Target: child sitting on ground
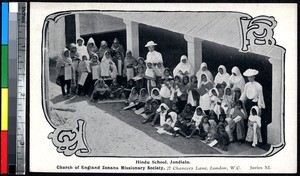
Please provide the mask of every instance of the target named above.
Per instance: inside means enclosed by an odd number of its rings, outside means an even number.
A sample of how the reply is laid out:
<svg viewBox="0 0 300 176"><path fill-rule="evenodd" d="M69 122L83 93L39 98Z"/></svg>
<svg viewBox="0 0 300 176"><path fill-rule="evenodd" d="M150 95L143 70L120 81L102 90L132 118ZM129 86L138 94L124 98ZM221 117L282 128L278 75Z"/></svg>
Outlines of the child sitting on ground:
<svg viewBox="0 0 300 176"><path fill-rule="evenodd" d="M218 148L223 149L221 150L227 151L228 149L229 141L229 137L225 130L225 125L222 123L221 122L218 126L217 133L215 137L218 142Z"/></svg>
<svg viewBox="0 0 300 176"><path fill-rule="evenodd" d="M110 92L111 90L110 94L110 98L113 99L117 98L121 99L122 98L123 90L123 86L121 86L117 83L117 79L113 79L113 80L110 86Z"/></svg>
<svg viewBox="0 0 300 176"><path fill-rule="evenodd" d="M158 102L155 100L151 100L151 104L150 108L145 108L144 114L145 112L146 116L146 119L142 121L143 124L153 121L154 117L155 116L157 112L156 112L159 106Z"/></svg>
<svg viewBox="0 0 300 176"><path fill-rule="evenodd" d="M208 117L206 116L204 116L201 121L201 124L200 122L198 129L199 127L199 135L201 140L205 140L210 136L208 136L210 129L210 124L208 120Z"/></svg>
<svg viewBox="0 0 300 176"><path fill-rule="evenodd" d="M196 109L191 121L192 124L191 124L190 128L192 131L190 135L188 136L187 137L187 138L191 138L194 134L198 134L199 132L199 126L204 115L204 113L200 106L199 105Z"/></svg>
<svg viewBox="0 0 300 176"><path fill-rule="evenodd" d="M164 130L168 132L173 133L175 132L174 128L177 121L177 114L174 112L169 113L166 117L164 125L163 123Z"/></svg>
<svg viewBox="0 0 300 176"><path fill-rule="evenodd" d="M125 103L126 107L127 106L131 104L135 104L134 105L138 102L139 95L136 88L134 87L132 87L131 92L129 95L129 96L126 102Z"/></svg>
<svg viewBox="0 0 300 176"><path fill-rule="evenodd" d="M151 98L151 99L156 100L160 105L161 103L161 95L159 93L159 89L157 88L153 88L151 91L151 96L150 94Z"/></svg>
<svg viewBox="0 0 300 176"><path fill-rule="evenodd" d="M157 112L152 122L151 123L152 127L153 126L157 123L158 119L160 123L160 126L163 126L166 121L164 120L166 120L166 116L168 112L169 108L165 103L162 103L157 110Z"/></svg>
<svg viewBox="0 0 300 176"><path fill-rule="evenodd" d="M138 97L138 99L135 103L135 106L133 106L130 108L128 109L134 109L135 107L135 110L138 110L146 105L146 103L149 98L149 96L147 90L144 88L143 87L140 91L140 93Z"/></svg>
<svg viewBox="0 0 300 176"><path fill-rule="evenodd" d="M98 100L104 100L108 98L110 94L110 90L108 86L107 86L102 78L100 78L96 81L95 85L94 90L91 96L91 101L94 102Z"/></svg>
<svg viewBox="0 0 300 176"><path fill-rule="evenodd" d="M131 90L134 86L134 80L133 79L129 79L127 82L126 86L123 90L123 94L124 93L126 99L128 99L131 92Z"/></svg>

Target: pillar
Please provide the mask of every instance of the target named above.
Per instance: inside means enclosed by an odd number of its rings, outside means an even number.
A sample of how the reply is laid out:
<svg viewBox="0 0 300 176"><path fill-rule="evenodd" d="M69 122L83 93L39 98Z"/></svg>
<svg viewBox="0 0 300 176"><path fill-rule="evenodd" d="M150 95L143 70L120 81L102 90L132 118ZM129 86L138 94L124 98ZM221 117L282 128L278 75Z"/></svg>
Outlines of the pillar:
<svg viewBox="0 0 300 176"><path fill-rule="evenodd" d="M76 35L76 39L80 37L80 19L79 15L81 14L77 13L75 15L75 27Z"/></svg>
<svg viewBox="0 0 300 176"><path fill-rule="evenodd" d="M134 57L137 58L139 57L139 38L138 23L131 21L123 20L126 26L126 34L127 50L131 50Z"/></svg>
<svg viewBox="0 0 300 176"><path fill-rule="evenodd" d="M272 65L272 122L268 125L267 129L267 133L268 137L267 139L269 144L273 145L280 144L283 142L283 113L283 106L282 102L283 98L283 80L282 74L283 76L283 69L282 58L270 58L269 61Z"/></svg>
<svg viewBox="0 0 300 176"><path fill-rule="evenodd" d="M196 74L199 69L202 62L202 44L203 40L188 35L184 35L184 38L187 42L188 46L188 57L189 61L193 64L195 71L194 75L195 74Z"/></svg>

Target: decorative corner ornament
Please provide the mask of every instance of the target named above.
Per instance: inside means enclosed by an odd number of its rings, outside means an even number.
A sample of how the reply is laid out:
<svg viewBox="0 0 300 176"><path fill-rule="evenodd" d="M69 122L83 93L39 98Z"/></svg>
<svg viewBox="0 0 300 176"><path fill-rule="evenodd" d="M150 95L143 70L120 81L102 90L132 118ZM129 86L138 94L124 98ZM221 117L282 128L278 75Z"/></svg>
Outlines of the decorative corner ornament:
<svg viewBox="0 0 300 176"><path fill-rule="evenodd" d="M269 17L270 16L258 16L254 18L242 17L240 18L242 38L242 45L240 51L244 52L248 52L251 46L266 45L272 46L276 44L276 40L273 37L274 31L272 30L276 27L277 23L277 22L273 16Z"/></svg>
<svg viewBox="0 0 300 176"><path fill-rule="evenodd" d="M63 124L54 130L56 131L50 133L48 136L49 139L52 139L53 144L57 147L57 152L62 153L67 156L70 156L74 154L77 155L86 154L90 153L90 150L87 145L84 131L86 122L82 119L78 119L77 121L77 125L74 125L74 127L70 129L66 128Z"/></svg>

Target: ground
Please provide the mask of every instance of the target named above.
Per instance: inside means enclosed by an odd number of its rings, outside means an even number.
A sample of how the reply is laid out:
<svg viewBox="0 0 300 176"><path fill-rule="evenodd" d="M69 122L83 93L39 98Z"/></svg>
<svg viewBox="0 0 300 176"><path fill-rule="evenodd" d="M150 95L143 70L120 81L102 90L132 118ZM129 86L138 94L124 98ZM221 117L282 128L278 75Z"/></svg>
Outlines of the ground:
<svg viewBox="0 0 300 176"><path fill-rule="evenodd" d="M157 133L157 129L148 124L142 124L143 117L135 114L132 110L123 110L124 104L123 102L111 102L93 103L86 97L77 97L74 95L66 99L62 96L61 91L59 86L55 84L56 74L53 65L50 69L50 79L49 86L50 106L56 108L68 108L75 109L76 112L54 110L53 108L50 112L50 117L53 124L57 126L75 118L83 118L86 122L86 127L85 129L87 144L91 151L88 155L91 156L177 156L200 155L260 155L267 152L258 148L254 148L248 143L241 144L233 143L229 145L228 151L222 151L215 147L211 147L196 138L188 139L180 136L175 138L170 135Z"/></svg>

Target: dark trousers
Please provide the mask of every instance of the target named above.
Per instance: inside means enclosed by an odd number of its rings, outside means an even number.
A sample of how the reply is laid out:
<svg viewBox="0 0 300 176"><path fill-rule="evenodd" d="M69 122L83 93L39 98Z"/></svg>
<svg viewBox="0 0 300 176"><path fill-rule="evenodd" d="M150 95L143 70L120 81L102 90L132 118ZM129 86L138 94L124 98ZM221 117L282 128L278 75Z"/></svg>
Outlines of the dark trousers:
<svg viewBox="0 0 300 176"><path fill-rule="evenodd" d="M65 80L64 75L63 75L59 76L59 78L61 83L61 87L60 85L62 93L64 96L67 94L70 94L71 84L71 80ZM65 88L66 85L67 87L67 92L66 94Z"/></svg>
<svg viewBox="0 0 300 176"><path fill-rule="evenodd" d="M89 73L83 86L78 84L78 95L81 95L82 91L84 92L84 95L88 95L91 89L92 75L93 74Z"/></svg>

